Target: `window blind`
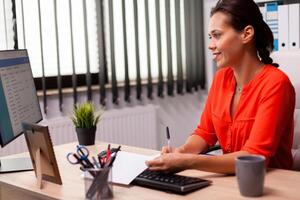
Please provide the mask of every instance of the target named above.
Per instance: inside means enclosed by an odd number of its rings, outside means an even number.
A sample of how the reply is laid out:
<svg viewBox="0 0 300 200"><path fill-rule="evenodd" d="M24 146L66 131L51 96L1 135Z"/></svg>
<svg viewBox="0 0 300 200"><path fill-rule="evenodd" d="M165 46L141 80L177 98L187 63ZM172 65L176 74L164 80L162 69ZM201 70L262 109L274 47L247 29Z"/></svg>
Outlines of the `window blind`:
<svg viewBox="0 0 300 200"><path fill-rule="evenodd" d="M112 102L117 105L120 100L130 102L132 98L132 88L136 90L136 98L142 102L143 94L146 98L153 99L155 90L157 96L183 94L205 87L203 27L203 2L195 0L145 0L141 1L133 0L99 0L91 1L51 0L47 1L33 0L2 0L2 10L5 6L5 11L3 20L6 24L5 36L1 40L8 44L8 38L14 37L13 46L6 45L1 49L20 48L28 49L37 87L42 91L45 113L47 109L48 89L57 89L60 110L63 110L64 88L72 88L74 104L78 103L78 87L86 87L86 100L92 100L94 91L100 93L100 104L105 105L108 100L106 95L109 89L112 93ZM6 29L15 20L15 31L10 32ZM124 96L120 97L119 88L124 88ZM98 86L99 90L93 90L94 86ZM12 8L8 8L9 1ZM144 91L142 85L146 86ZM6 14L9 10L11 14Z"/></svg>

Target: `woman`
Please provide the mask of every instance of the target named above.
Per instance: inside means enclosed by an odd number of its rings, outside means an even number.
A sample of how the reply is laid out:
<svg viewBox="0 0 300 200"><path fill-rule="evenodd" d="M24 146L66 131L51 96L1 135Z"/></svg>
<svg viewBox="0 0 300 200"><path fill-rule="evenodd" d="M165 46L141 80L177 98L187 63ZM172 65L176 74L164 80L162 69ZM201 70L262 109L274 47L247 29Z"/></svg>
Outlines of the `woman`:
<svg viewBox="0 0 300 200"><path fill-rule="evenodd" d="M264 21L257 5L251 0L219 0L211 12L211 17L209 27L209 35L211 40L209 48L219 69L216 74L209 92L208 98L198 126L194 132L187 140L185 144L170 151L167 147L163 147L161 156L146 163L151 170L179 171L186 169L195 169L212 172L230 174L235 172L235 157L242 155L257 154L265 156L267 167L290 169L292 165L292 159L291 150L293 138L293 115L295 104L295 91L288 78L283 72L277 69L278 65L273 63L270 54L273 48L273 36L271 30ZM224 153L220 156L212 156L198 155L199 152L203 152L214 145L218 140Z"/></svg>

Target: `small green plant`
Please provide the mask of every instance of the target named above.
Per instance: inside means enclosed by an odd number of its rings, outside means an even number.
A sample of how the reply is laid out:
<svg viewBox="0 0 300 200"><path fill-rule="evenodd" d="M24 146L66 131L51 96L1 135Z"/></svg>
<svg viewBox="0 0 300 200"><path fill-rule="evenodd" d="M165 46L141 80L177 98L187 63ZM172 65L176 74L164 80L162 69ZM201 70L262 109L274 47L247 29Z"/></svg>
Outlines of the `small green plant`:
<svg viewBox="0 0 300 200"><path fill-rule="evenodd" d="M96 126L100 119L102 114L103 114L103 108L99 109L99 111L95 111L94 105L90 102L86 102L84 103L75 105L73 110L73 114L71 118L75 127L78 128L90 128Z"/></svg>

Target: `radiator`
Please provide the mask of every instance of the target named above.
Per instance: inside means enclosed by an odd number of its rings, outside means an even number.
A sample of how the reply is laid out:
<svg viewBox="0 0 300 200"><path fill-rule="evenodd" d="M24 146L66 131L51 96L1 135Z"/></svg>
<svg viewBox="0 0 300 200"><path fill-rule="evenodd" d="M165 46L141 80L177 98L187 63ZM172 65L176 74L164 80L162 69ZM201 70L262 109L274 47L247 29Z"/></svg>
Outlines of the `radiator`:
<svg viewBox="0 0 300 200"><path fill-rule="evenodd" d="M157 117L157 106L153 105L148 105L146 106L137 106L129 108L115 109L106 111L97 127L96 136L96 140L107 142L148 148L157 149L159 143L157 134L158 130ZM42 125L47 125L54 145L62 144L77 141L75 129L71 121L68 117L59 117L46 120L43 120ZM24 134L0 150L0 155L2 156L27 151L27 148L24 136Z"/></svg>

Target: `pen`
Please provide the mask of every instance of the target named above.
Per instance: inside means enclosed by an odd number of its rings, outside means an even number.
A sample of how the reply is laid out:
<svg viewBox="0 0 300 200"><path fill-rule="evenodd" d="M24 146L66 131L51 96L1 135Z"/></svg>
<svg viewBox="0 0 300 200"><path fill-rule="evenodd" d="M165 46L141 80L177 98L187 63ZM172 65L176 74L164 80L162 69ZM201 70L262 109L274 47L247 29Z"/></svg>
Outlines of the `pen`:
<svg viewBox="0 0 300 200"><path fill-rule="evenodd" d="M106 162L110 162L109 161L111 157L111 151L110 146L112 145L108 144L108 146L106 154Z"/></svg>
<svg viewBox="0 0 300 200"><path fill-rule="evenodd" d="M112 167L117 155L117 154L119 150L120 152L121 146L119 146L112 157L109 163L108 167Z"/></svg>
<svg viewBox="0 0 300 200"><path fill-rule="evenodd" d="M93 155L92 159L93 159L94 166L99 169L101 166L100 167L95 157Z"/></svg>
<svg viewBox="0 0 300 200"><path fill-rule="evenodd" d="M102 157L98 155L98 157L99 163L101 168L104 168L105 163L103 158Z"/></svg>
<svg viewBox="0 0 300 200"><path fill-rule="evenodd" d="M167 125L166 130L167 144L169 151L171 151L170 138L170 134L168 126Z"/></svg>

